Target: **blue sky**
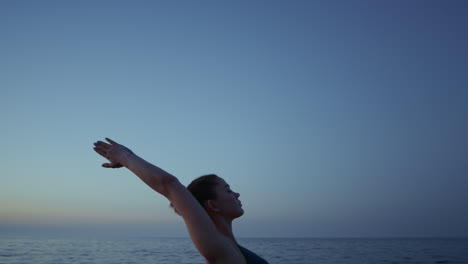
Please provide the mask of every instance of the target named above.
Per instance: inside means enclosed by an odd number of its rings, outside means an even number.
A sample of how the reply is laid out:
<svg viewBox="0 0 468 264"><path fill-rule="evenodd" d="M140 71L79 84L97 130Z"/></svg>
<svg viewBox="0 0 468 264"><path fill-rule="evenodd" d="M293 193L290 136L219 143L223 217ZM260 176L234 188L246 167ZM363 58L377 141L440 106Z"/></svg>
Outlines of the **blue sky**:
<svg viewBox="0 0 468 264"><path fill-rule="evenodd" d="M110 170L99 167L105 161L92 151L92 142L109 137L129 147L142 157L175 175L185 184L202 174L215 173L226 179L235 191L240 192L246 214L235 223L235 233L244 236L468 236L468 210L466 206L468 183L468 124L467 119L468 5L463 1L174 1L0 1L0 114L2 125L0 161L0 230L61 226L65 229L113 229L149 234L174 236L187 235L181 219L168 208L168 201L147 187L127 170Z"/></svg>

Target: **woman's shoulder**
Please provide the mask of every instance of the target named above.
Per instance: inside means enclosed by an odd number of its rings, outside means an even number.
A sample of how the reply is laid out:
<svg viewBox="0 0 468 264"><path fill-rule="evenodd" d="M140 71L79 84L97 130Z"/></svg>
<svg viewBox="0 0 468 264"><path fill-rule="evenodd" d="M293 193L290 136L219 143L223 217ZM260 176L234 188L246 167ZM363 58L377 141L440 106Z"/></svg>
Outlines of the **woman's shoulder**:
<svg viewBox="0 0 468 264"><path fill-rule="evenodd" d="M222 247L222 253L218 255L219 256L215 259L206 259L206 264L247 264L247 263L243 254L237 244L227 237L221 234L221 242L223 246Z"/></svg>

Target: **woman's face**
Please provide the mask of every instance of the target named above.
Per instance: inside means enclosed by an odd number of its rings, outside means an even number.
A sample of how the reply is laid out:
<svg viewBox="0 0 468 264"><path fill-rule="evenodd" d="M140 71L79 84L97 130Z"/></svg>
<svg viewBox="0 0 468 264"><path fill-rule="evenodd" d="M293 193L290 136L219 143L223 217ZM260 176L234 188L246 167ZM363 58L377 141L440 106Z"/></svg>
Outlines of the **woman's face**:
<svg viewBox="0 0 468 264"><path fill-rule="evenodd" d="M242 216L244 212L241 201L237 198L241 195L231 190L230 186L221 178L219 178L219 183L215 189L217 197L214 201L219 211L220 214L227 216L233 219Z"/></svg>

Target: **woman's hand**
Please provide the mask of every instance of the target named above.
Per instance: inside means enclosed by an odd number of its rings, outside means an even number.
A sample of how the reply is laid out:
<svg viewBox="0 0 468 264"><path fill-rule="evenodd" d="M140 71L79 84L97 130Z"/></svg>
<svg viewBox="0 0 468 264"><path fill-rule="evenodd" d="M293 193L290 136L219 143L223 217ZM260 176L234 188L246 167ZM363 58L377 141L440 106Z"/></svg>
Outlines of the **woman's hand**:
<svg viewBox="0 0 468 264"><path fill-rule="evenodd" d="M105 139L110 143L106 143L101 141L97 141L94 145L94 150L99 154L111 162L109 163L103 163L101 167L110 168L120 168L124 166L125 160L128 155L133 153L131 150L122 145L121 145L114 141L108 138Z"/></svg>

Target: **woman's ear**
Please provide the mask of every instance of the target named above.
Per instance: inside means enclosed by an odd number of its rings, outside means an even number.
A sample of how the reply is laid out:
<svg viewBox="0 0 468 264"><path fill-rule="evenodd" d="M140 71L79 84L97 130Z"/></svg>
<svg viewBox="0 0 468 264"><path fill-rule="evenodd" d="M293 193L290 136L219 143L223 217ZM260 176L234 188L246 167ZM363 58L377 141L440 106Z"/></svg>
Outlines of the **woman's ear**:
<svg viewBox="0 0 468 264"><path fill-rule="evenodd" d="M216 212L220 212L220 208L219 208L214 200L208 200L206 201L205 202L206 208L210 211Z"/></svg>

